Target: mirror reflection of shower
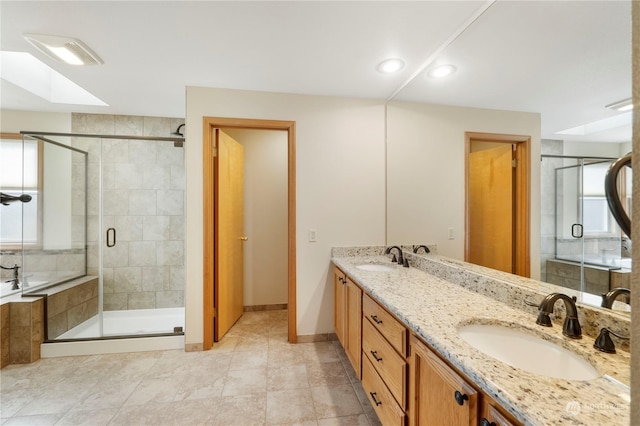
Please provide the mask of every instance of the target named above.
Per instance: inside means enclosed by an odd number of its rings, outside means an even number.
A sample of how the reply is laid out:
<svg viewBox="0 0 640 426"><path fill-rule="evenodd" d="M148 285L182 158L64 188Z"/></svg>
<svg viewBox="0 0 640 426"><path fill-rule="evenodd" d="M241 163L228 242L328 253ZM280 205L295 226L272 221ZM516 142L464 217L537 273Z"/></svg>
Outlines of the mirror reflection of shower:
<svg viewBox="0 0 640 426"><path fill-rule="evenodd" d="M609 209L604 185L607 169L617 158L543 155L541 173L541 279L547 282L598 296L620 287L629 287L631 264L631 241L621 229ZM620 175L618 187L622 203L628 207L631 203L631 173L626 171ZM600 301L596 298L594 304Z"/></svg>

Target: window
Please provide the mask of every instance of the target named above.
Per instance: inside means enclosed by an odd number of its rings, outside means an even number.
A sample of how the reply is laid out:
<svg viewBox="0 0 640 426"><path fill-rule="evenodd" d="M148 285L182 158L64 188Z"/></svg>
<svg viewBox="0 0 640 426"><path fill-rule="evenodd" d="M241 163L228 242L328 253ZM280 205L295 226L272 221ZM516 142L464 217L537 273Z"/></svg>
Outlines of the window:
<svg viewBox="0 0 640 426"><path fill-rule="evenodd" d="M40 245L40 226L41 204L39 195L41 194L42 147L42 143L34 140L27 139L23 140L21 134L1 134L0 139L0 192L11 195L27 194L33 198L27 203L16 202L0 206L1 217L0 222L0 249L20 249L22 245L34 247Z"/></svg>

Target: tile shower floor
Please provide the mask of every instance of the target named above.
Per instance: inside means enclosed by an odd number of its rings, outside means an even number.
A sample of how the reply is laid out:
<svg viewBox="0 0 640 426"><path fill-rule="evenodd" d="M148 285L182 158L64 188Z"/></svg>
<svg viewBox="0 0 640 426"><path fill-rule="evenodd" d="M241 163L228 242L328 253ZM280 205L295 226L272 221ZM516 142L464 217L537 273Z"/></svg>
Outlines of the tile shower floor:
<svg viewBox="0 0 640 426"><path fill-rule="evenodd" d="M340 345L336 342L324 342L290 345L287 341L287 311L246 312L213 350L204 352L162 351L44 359L28 365L11 365L1 370L0 425L260 425L291 424L328 425L359 425L380 424Z"/></svg>

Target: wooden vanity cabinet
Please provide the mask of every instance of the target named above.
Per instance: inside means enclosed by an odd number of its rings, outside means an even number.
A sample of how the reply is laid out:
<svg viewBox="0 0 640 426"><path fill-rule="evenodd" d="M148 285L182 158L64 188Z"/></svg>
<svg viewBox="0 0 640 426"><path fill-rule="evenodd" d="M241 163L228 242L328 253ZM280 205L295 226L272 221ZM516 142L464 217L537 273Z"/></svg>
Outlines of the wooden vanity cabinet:
<svg viewBox="0 0 640 426"><path fill-rule="evenodd" d="M338 339L342 345L353 367L358 378L362 378L361 359L362 331L362 290L345 275L337 266L334 270L334 326L336 333Z"/></svg>
<svg viewBox="0 0 640 426"><path fill-rule="evenodd" d="M483 396L483 401L481 414L479 424L479 426L517 426L520 424L508 414L504 412L499 408L498 404L487 396Z"/></svg>
<svg viewBox="0 0 640 426"><path fill-rule="evenodd" d="M443 361L415 336L410 336L410 367L411 374L409 382L409 426L438 426L443 425L476 426L479 421L479 394L469 383Z"/></svg>

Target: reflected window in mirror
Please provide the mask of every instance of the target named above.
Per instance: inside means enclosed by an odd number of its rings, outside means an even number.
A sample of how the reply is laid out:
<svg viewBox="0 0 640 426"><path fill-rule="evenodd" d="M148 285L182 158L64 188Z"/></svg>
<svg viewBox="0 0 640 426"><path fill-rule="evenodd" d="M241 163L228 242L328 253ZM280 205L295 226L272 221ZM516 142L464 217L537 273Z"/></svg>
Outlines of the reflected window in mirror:
<svg viewBox="0 0 640 426"><path fill-rule="evenodd" d="M12 196L27 195L31 197L30 201L25 203L18 201L8 203L0 206L0 250L12 250L26 248L39 248L41 244L41 218L42 212L41 199L42 189L43 143L32 139L23 139L21 134L10 134L2 133L0 137L0 192Z"/></svg>

